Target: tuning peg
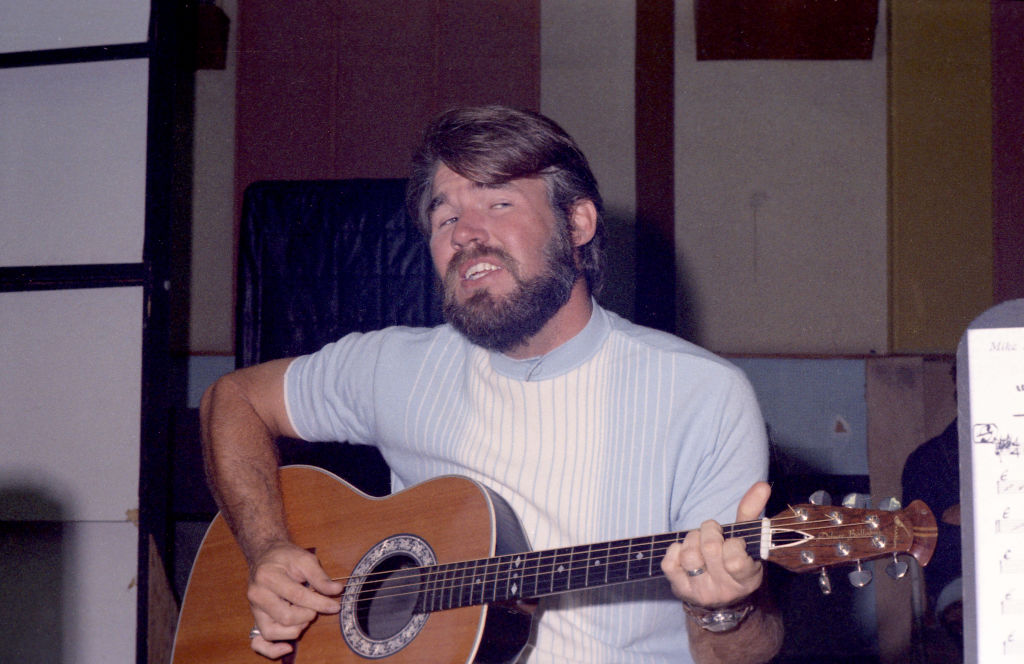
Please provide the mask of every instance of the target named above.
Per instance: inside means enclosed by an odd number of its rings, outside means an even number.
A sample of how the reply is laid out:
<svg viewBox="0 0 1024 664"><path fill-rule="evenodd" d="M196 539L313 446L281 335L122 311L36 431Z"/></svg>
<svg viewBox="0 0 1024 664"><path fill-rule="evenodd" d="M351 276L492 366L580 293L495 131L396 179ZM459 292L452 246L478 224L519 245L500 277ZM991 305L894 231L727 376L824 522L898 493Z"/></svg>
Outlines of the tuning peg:
<svg viewBox="0 0 1024 664"><path fill-rule="evenodd" d="M862 588L868 585L872 579L872 572L863 568L859 559L857 562L857 568L849 573L848 577L851 584L855 587Z"/></svg>
<svg viewBox="0 0 1024 664"><path fill-rule="evenodd" d="M858 493L850 493L845 496L842 501L842 505L848 508L854 508L865 509L870 508L870 497L868 494Z"/></svg>
<svg viewBox="0 0 1024 664"><path fill-rule="evenodd" d="M809 502L814 505L823 506L828 506L832 505L832 496L826 491L822 490L818 490L810 495Z"/></svg>
<svg viewBox="0 0 1024 664"><path fill-rule="evenodd" d="M830 595L832 591L831 581L825 568L822 568L818 580L819 587L823 595Z"/></svg>
<svg viewBox="0 0 1024 664"><path fill-rule="evenodd" d="M900 510L902 506L900 500L894 497L888 497L879 502L879 510L894 512Z"/></svg>
<svg viewBox="0 0 1024 664"><path fill-rule="evenodd" d="M907 574L909 567L907 562L899 560L897 554L893 552L893 560L886 567L886 573L892 578L896 580L901 579Z"/></svg>

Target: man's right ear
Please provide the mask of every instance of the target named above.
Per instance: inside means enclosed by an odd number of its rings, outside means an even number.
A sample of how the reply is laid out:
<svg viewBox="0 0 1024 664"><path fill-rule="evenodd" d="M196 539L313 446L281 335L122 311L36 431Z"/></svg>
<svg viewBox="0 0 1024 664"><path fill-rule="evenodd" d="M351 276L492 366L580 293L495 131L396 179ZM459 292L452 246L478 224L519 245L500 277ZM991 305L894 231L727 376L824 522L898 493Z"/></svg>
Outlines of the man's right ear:
<svg viewBox="0 0 1024 664"><path fill-rule="evenodd" d="M597 212L596 207L591 199L583 199L578 201L574 204L570 220L570 224L572 229L572 239L574 247L581 247L591 241L596 233L597 223Z"/></svg>

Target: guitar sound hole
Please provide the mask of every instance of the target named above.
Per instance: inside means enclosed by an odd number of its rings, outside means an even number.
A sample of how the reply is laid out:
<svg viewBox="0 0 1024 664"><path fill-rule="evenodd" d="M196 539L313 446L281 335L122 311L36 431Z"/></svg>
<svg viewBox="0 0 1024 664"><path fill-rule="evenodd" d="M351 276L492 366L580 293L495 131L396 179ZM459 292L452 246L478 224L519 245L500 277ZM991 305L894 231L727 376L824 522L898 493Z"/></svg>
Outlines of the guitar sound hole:
<svg viewBox="0 0 1024 664"><path fill-rule="evenodd" d="M358 595L356 610L356 619L360 629L369 638L377 640L386 640L398 634L410 621L417 612L421 579L416 560L405 554L399 554L384 559L374 568L362 586Z"/></svg>

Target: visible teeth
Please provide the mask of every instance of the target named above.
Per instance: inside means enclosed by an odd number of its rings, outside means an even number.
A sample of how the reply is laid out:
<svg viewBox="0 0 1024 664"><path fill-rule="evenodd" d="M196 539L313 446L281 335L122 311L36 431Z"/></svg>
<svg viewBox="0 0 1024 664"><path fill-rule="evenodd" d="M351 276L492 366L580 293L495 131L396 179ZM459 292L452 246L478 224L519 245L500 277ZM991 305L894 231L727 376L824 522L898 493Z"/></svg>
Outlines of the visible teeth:
<svg viewBox="0 0 1024 664"><path fill-rule="evenodd" d="M489 272L500 269L499 267L489 263L479 263L472 266L465 274L466 279L471 280L479 278Z"/></svg>

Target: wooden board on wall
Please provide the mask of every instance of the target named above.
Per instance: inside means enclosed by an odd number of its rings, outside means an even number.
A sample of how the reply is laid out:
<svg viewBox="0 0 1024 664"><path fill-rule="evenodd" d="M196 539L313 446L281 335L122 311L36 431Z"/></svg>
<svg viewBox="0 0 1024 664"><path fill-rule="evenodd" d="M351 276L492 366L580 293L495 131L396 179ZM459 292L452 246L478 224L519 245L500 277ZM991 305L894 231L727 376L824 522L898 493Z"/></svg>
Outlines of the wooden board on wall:
<svg viewBox="0 0 1024 664"><path fill-rule="evenodd" d="M890 3L890 351L952 353L968 322L992 305L992 143L990 32L989 3L985 0L946 0L926 2L895 0Z"/></svg>

